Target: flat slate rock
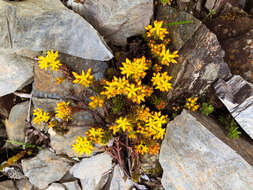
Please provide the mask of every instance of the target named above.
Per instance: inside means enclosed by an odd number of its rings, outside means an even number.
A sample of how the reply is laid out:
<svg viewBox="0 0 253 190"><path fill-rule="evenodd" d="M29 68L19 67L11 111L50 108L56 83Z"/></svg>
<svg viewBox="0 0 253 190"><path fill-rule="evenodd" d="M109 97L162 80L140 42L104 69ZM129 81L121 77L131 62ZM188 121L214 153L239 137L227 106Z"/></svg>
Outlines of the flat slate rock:
<svg viewBox="0 0 253 190"><path fill-rule="evenodd" d="M93 27L79 15L68 9L62 4L60 0L27 0L18 2L12 1L0 1L0 17L4 19L0 19L0 47L19 49L27 49L35 51L50 50L57 50L60 52L87 59L98 60L102 61L109 60L114 57L113 56L103 39Z"/></svg>
<svg viewBox="0 0 253 190"><path fill-rule="evenodd" d="M96 0L85 0L83 4L77 3L73 0L68 0L66 4L76 12L84 17L90 23L104 36L106 40L109 40L113 43L117 45L126 45L128 37L140 35L145 31L144 27L148 25L153 15L153 0L102 0L104 1Z"/></svg>
<svg viewBox="0 0 253 190"><path fill-rule="evenodd" d="M32 82L33 78L33 65L35 61L19 56L9 49L4 49L0 48L0 97L14 92L17 90L21 89L28 84ZM1 24L0 26L0 37L1 35ZM1 2L3 1L0 1L0 8L1 6ZM0 10L0 14L1 16L1 12ZM1 43L0 41L0 45L1 47ZM1 22L2 18L0 21Z"/></svg>
<svg viewBox="0 0 253 190"><path fill-rule="evenodd" d="M103 154L98 154L89 158L83 158L82 161L76 164L70 169L70 173L81 181L82 187L83 190L100 189L105 185L108 179L108 175L103 175L107 172L112 168L112 158L106 153L101 153Z"/></svg>
<svg viewBox="0 0 253 190"><path fill-rule="evenodd" d="M227 108L234 118L246 133L253 139L253 84L250 83L245 80L240 76L239 75L235 75L229 80L228 81L220 80L217 81L214 86L216 93L219 98Z"/></svg>
<svg viewBox="0 0 253 190"><path fill-rule="evenodd" d="M163 171L162 184L166 190L173 190L177 189L184 190L237 190L241 189L246 190L251 190L253 186L253 168L239 155L232 149L216 137L209 131L194 117L187 111L185 110L172 121L168 123L165 139L162 144L159 158Z"/></svg>
<svg viewBox="0 0 253 190"><path fill-rule="evenodd" d="M53 153L48 150L43 150L39 152L39 153L36 157L29 159L23 159L22 161L22 165L23 171L26 177L28 177L31 184L32 184L40 189L46 188L50 183L60 180L66 173L70 168L70 161Z"/></svg>

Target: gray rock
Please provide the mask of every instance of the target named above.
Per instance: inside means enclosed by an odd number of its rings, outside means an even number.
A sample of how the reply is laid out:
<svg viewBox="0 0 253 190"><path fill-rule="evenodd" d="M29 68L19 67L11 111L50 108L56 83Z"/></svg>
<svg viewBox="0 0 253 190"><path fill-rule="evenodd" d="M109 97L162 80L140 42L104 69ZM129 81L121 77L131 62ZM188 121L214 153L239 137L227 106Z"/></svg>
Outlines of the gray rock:
<svg viewBox="0 0 253 190"><path fill-rule="evenodd" d="M81 162L76 164L71 168L70 173L75 177L80 179L81 181L82 186L83 190L100 189L104 186L108 178L107 175L103 175L107 172L112 168L112 159L107 153L103 153L89 158L83 158Z"/></svg>
<svg viewBox="0 0 253 190"><path fill-rule="evenodd" d="M6 181L4 181L0 182L0 189L3 190L16 190L16 188L13 182L14 181L8 180Z"/></svg>
<svg viewBox="0 0 253 190"><path fill-rule="evenodd" d="M20 179L22 180L17 180L16 179L15 184L18 190L33 190L33 185L30 183L28 179Z"/></svg>
<svg viewBox="0 0 253 190"><path fill-rule="evenodd" d="M53 183L45 190L66 190L64 186L65 185L63 185L59 183Z"/></svg>
<svg viewBox="0 0 253 190"><path fill-rule="evenodd" d="M222 80L218 80L215 84L214 87L217 95L230 112L234 118L247 134L253 139L253 88L253 84L250 83L244 80L241 76L236 75L226 82Z"/></svg>
<svg viewBox="0 0 253 190"><path fill-rule="evenodd" d="M5 120L5 124L8 137L9 141L10 140L21 142L24 142L25 138L25 134L26 122L27 115L28 113L29 101L28 101L16 105L12 108L8 120Z"/></svg>
<svg viewBox="0 0 253 190"><path fill-rule="evenodd" d="M47 150L41 150L37 156L31 159L26 159L22 160L22 166L24 174L28 177L30 182L37 187L41 189L46 187L51 183L60 180L70 168L70 162L66 159L55 154Z"/></svg>
<svg viewBox="0 0 253 190"><path fill-rule="evenodd" d="M13 51L5 49L0 49L0 97L14 92L15 91L21 89L28 84L32 82L33 74L33 65L34 61L28 59L20 56L17 56ZM1 8L1 4L3 1L0 2L0 6ZM0 32L1 30L1 23L0 25ZM0 11L0 16L1 14L1 9ZM0 41L0 45L1 47L1 43Z"/></svg>
<svg viewBox="0 0 253 190"><path fill-rule="evenodd" d="M180 49L179 53L178 63L170 65L168 72L172 77L173 87L168 94L168 98L169 102L175 102L176 99L185 99L186 97L202 95L206 92L213 82L219 78L228 79L231 75L229 68L223 59L224 53L215 35L204 25L198 20L191 15L185 12L179 11L171 7L164 8L161 8L158 14L158 19L167 21L164 23L178 21L193 20L192 24L177 25L168 27L171 36L172 42L170 50Z"/></svg>
<svg viewBox="0 0 253 190"><path fill-rule="evenodd" d="M129 178L125 179L124 178L124 174L122 170L120 169L119 165L117 165L114 167L112 179L110 185L110 189L108 190L129 190L134 186L134 182L130 179Z"/></svg>
<svg viewBox="0 0 253 190"><path fill-rule="evenodd" d="M167 27L171 41L172 44L175 49L180 50L188 40L190 40L195 33L202 24L201 21L196 18L192 15L187 13L168 6L158 6L157 15L157 19L159 20L163 20L165 24L173 22L178 22L183 21L190 20L193 22L189 24L177 25Z"/></svg>
<svg viewBox="0 0 253 190"><path fill-rule="evenodd" d="M181 114L168 124L165 138L162 144L159 158L163 171L162 184L166 190L179 189L186 190L199 189L203 190L220 189L227 189L232 190L243 189L248 190L252 189L253 184L252 180L253 176L253 168L239 155L210 132L194 117L188 112L184 110Z"/></svg>
<svg viewBox="0 0 253 190"><path fill-rule="evenodd" d="M209 11L213 9L215 5L216 0L207 0L205 4L205 9L206 7Z"/></svg>
<svg viewBox="0 0 253 190"><path fill-rule="evenodd" d="M67 182L62 184L64 185L66 190L81 190L80 185L79 187L78 181L75 181L71 182Z"/></svg>
<svg viewBox="0 0 253 190"><path fill-rule="evenodd" d="M67 9L61 2L60 0L28 0L26 1L17 2L1 1L0 4L0 17L5 19L0 20L0 47L19 49L27 49L37 51L47 50L51 49L86 59L101 60L101 61L110 60L113 56L111 52L103 40L94 28L90 24L77 14L72 11Z"/></svg>
<svg viewBox="0 0 253 190"><path fill-rule="evenodd" d="M88 129L89 128L85 126L83 127L71 127L70 125L70 128L68 132L66 134L62 135L59 134L54 131L51 127L48 131L50 135L50 143L51 147L55 150L57 154L65 154L69 156L70 157L76 156L72 148L72 145L75 141L78 136L85 136L85 133Z"/></svg>
<svg viewBox="0 0 253 190"><path fill-rule="evenodd" d="M35 67L35 74L33 88L33 95L37 97L46 98L52 98L56 99L73 97L80 99L85 98L89 95L95 94L91 90L86 88L83 86L77 84L73 84L72 81L66 79L62 82L60 84L56 84L58 78L66 78L62 71L55 72L50 70L45 71L40 69L37 64ZM107 65L105 62L99 61L85 60L77 57L65 55L66 54L62 54L58 57L62 64L66 65L69 69L70 75L72 75L71 70L80 74L82 70L87 71L90 67L95 80L103 80L105 71L107 69ZM85 93L86 97L83 97Z"/></svg>
<svg viewBox="0 0 253 190"><path fill-rule="evenodd" d="M142 34L145 30L144 27L149 24L150 20L153 15L153 0L134 0L136 1L128 0L106 0L102 1L86 0L84 4L76 3L72 0L68 0L67 4L75 11L81 15L91 23L105 38L109 40L113 43L117 45L126 45L127 39L129 37Z"/></svg>

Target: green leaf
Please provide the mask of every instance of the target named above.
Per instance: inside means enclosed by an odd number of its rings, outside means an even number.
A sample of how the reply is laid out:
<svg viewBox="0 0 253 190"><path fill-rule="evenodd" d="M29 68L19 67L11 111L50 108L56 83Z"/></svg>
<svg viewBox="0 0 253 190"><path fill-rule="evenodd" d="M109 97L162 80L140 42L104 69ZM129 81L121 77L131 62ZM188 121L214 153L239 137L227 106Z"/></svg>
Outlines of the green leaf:
<svg viewBox="0 0 253 190"><path fill-rule="evenodd" d="M208 116L209 114L213 112L214 108L213 106L208 104L209 103L203 103L200 109L201 113Z"/></svg>
<svg viewBox="0 0 253 190"><path fill-rule="evenodd" d="M192 20L189 20L185 21L181 21L173 22L165 24L164 25L168 26L172 26L177 25L186 24L193 23L193 21Z"/></svg>

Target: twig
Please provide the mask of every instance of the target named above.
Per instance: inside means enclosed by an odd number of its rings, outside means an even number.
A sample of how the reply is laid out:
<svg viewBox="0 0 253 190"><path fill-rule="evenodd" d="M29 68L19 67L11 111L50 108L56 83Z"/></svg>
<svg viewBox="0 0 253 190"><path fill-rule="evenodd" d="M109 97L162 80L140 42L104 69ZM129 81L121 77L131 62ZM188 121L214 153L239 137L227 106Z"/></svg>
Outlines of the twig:
<svg viewBox="0 0 253 190"><path fill-rule="evenodd" d="M32 93L30 94L24 93L14 92L13 94L22 98L32 98Z"/></svg>

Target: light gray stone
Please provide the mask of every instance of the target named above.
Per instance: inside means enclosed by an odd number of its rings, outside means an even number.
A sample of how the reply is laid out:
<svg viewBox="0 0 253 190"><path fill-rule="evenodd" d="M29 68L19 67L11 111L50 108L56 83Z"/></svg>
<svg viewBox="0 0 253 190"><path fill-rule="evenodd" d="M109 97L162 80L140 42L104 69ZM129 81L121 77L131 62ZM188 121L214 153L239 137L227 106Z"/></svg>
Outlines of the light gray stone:
<svg viewBox="0 0 253 190"><path fill-rule="evenodd" d="M113 56L111 52L103 40L103 39L91 25L79 15L68 9L62 4L60 0L27 0L18 2L0 1L0 17L3 18L0 22L0 47L19 49L27 49L35 51L50 50L57 50L61 52L86 59L101 60L99 61L110 60Z"/></svg>
<svg viewBox="0 0 253 190"><path fill-rule="evenodd" d="M66 190L64 186L65 185L63 185L59 183L53 183L45 190Z"/></svg>
<svg viewBox="0 0 253 190"><path fill-rule="evenodd" d="M230 80L226 81L220 80L215 83L214 87L219 98L227 108L230 112L234 118L246 133L253 139L253 84L250 83L245 80L240 76L238 75L234 75Z"/></svg>
<svg viewBox="0 0 253 190"><path fill-rule="evenodd" d="M162 144L160 154L159 160L163 169L162 184L166 190L173 190L177 189L184 190L214 190L239 190L237 189L251 190L253 186L253 168L239 155L232 149L220 140L209 131L194 117L188 112L188 111L184 111L172 121L168 123L165 138Z"/></svg>
<svg viewBox="0 0 253 190"><path fill-rule="evenodd" d="M107 153L103 153L89 158L83 158L81 162L76 164L70 169L70 173L75 177L80 179L82 186L82 190L100 189L103 187L106 182L108 178L107 175L103 175L107 172L112 168L112 159Z"/></svg>
<svg viewBox="0 0 253 190"><path fill-rule="evenodd" d="M17 180L16 179L15 184L18 190L33 190L33 185L30 183L28 179L20 179L22 180Z"/></svg>
<svg viewBox="0 0 253 190"><path fill-rule="evenodd" d="M14 106L11 110L8 120L5 120L5 124L8 137L9 141L10 140L21 142L24 142L25 138L25 131L24 133L26 126L26 120L28 112L29 105L29 101L28 101L21 103Z"/></svg>
<svg viewBox="0 0 253 190"><path fill-rule="evenodd" d="M69 156L70 157L77 156L72 148L72 145L75 141L78 136L85 136L85 132L88 131L88 127L84 126L85 127L71 127L70 125L70 128L68 132L66 134L62 135L56 133L53 129L54 128L50 128L48 131L50 135L50 143L51 147L55 150L57 154L65 154Z"/></svg>
<svg viewBox="0 0 253 190"><path fill-rule="evenodd" d="M41 150L37 156L31 159L26 159L22 160L22 166L24 174L28 177L30 182L37 187L41 189L46 187L51 183L60 180L70 168L70 162L66 159L55 154L47 150Z"/></svg>
<svg viewBox="0 0 253 190"><path fill-rule="evenodd" d="M77 3L73 0L68 0L67 5L86 19L107 39L117 45L126 45L127 39L129 37L142 34L145 30L144 27L150 23L150 20L153 15L153 0L102 0L104 1L96 0L85 0L84 4Z"/></svg>
<svg viewBox="0 0 253 190"><path fill-rule="evenodd" d="M3 190L16 190L16 188L13 182L14 181L8 180L6 181L4 181L0 182L0 189Z"/></svg>
<svg viewBox="0 0 253 190"><path fill-rule="evenodd" d="M120 169L119 165L117 165L114 167L112 179L110 185L110 189L108 190L129 190L134 186L134 182L130 179L129 178L125 179L124 178L124 174L122 170Z"/></svg>
<svg viewBox="0 0 253 190"><path fill-rule="evenodd" d="M62 184L64 185L66 190L81 190L81 188L78 183L78 181L75 181L71 182L67 182Z"/></svg>
<svg viewBox="0 0 253 190"><path fill-rule="evenodd" d="M32 82L33 76L33 65L34 61L17 55L11 50L9 49L4 49L0 48L0 97L14 92L15 91L21 89L28 84ZM1 33L1 24L0 26L0 35ZM1 8L1 4L2 0L0 3ZM0 13L1 15L1 10ZM1 42L0 45L1 47Z"/></svg>

